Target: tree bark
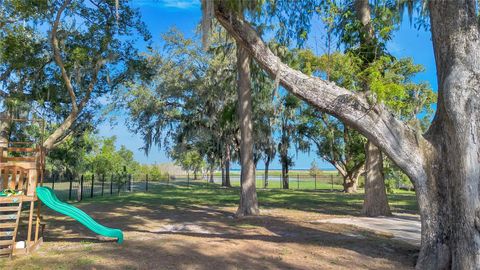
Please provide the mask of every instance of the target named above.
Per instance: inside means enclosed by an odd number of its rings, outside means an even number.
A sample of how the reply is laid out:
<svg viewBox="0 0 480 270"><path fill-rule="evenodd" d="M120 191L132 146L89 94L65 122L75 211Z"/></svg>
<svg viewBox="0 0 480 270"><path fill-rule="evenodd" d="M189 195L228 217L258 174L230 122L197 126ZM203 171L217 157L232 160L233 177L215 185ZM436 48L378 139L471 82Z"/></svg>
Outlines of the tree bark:
<svg viewBox="0 0 480 270"><path fill-rule="evenodd" d="M348 163L348 157L345 158L345 162L338 162L330 161L330 162L337 170L342 177L343 179L343 184L344 190L342 190L346 193L356 193L357 191L358 183L358 179L361 174L362 174L364 165L364 162L359 163L354 166L355 167L349 168L345 164Z"/></svg>
<svg viewBox="0 0 480 270"><path fill-rule="evenodd" d="M270 156L267 156L267 159L265 161L264 178L264 188L268 188L268 184L269 184L268 180L269 176L269 170L270 158L271 160Z"/></svg>
<svg viewBox="0 0 480 270"><path fill-rule="evenodd" d="M361 213L366 216L372 217L381 216L390 216L391 212L388 203L383 172L383 158L380 149L368 141L366 147L366 156L365 169L366 173L365 178L365 193L363 207Z"/></svg>
<svg viewBox="0 0 480 270"><path fill-rule="evenodd" d="M231 158L230 153L230 146L228 143L226 146L226 150L225 167L225 186L227 187L231 187L230 176L230 162Z"/></svg>
<svg viewBox="0 0 480 270"><path fill-rule="evenodd" d="M434 149L430 152L426 169L427 177L415 186L422 218L422 244L416 269L480 269L480 202L479 198L480 170L480 64L480 39L476 1L430 0L429 4L432 38L437 69L438 93L437 111L432 124L425 136L432 142Z"/></svg>
<svg viewBox="0 0 480 270"><path fill-rule="evenodd" d="M285 189L289 189L289 171L288 164L285 160L283 163L282 161L282 188ZM288 160L288 157L287 158Z"/></svg>
<svg viewBox="0 0 480 270"><path fill-rule="evenodd" d="M241 183L241 191L239 207L236 214L238 217L254 215L258 215L259 213L257 198L253 154L253 142L252 119L252 102L251 95L250 72L250 58L247 51L243 48L241 44L237 44L237 58L238 80L238 114L240 126L241 139L240 146Z"/></svg>
<svg viewBox="0 0 480 270"><path fill-rule="evenodd" d="M226 182L225 181L225 165L223 161L221 168L221 186L225 186Z"/></svg>
<svg viewBox="0 0 480 270"><path fill-rule="evenodd" d="M362 214L368 216L384 216L391 215L385 187L385 181L383 173L383 160L381 150L368 140L365 150L366 154L365 168L366 172L365 177L365 193ZM372 41L375 37L373 27L371 23L371 12L369 2L368 0L355 0L355 6L356 16L363 26L360 32L361 42L360 46L362 47L361 53L365 54L363 58L365 60L365 64L375 60L376 51L377 49L375 45ZM364 90L366 91L370 88L366 85Z"/></svg>
<svg viewBox="0 0 480 270"><path fill-rule="evenodd" d="M7 111L0 113L0 119L1 117L0 124L0 147L8 147L9 137L9 135L10 123L6 120L11 117L9 117L9 113Z"/></svg>
<svg viewBox="0 0 480 270"><path fill-rule="evenodd" d="M365 177L365 193L363 207L361 213L364 215L372 217L377 216L386 216L391 215L391 213L386 192L384 175L383 172L383 158L381 150L376 146L372 142L368 141L366 146Z"/></svg>
<svg viewBox="0 0 480 270"><path fill-rule="evenodd" d="M210 178L209 182L212 183L214 183L214 165L211 165L210 168L209 172L210 174Z"/></svg>
<svg viewBox="0 0 480 270"><path fill-rule="evenodd" d="M287 124L285 118L283 121L282 119L281 133L282 131L281 138L281 142L279 145L280 158L282 169L282 188L285 189L289 189L289 161L288 151L290 147L290 139Z"/></svg>
<svg viewBox="0 0 480 270"><path fill-rule="evenodd" d="M357 192L358 184L358 177L354 176L344 176L343 182L344 190L345 193L355 193Z"/></svg>

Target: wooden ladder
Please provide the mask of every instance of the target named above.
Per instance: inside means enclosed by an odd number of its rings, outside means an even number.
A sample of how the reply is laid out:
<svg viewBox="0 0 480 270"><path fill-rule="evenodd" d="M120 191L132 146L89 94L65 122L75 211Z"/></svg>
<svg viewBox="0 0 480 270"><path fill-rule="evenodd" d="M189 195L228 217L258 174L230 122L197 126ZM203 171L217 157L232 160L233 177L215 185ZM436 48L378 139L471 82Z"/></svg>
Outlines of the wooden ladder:
<svg viewBox="0 0 480 270"><path fill-rule="evenodd" d="M22 206L22 202L20 198L16 198L12 197L10 202L4 202L0 201L0 256L8 255L11 259L12 258L14 247L15 249L15 242L18 229L21 211Z"/></svg>

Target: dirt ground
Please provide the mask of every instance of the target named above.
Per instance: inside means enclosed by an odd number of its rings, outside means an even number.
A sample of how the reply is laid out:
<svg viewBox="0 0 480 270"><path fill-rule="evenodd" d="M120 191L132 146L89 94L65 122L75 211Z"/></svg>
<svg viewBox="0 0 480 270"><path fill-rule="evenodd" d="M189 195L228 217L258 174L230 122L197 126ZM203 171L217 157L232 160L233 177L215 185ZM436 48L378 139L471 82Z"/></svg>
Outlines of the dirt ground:
<svg viewBox="0 0 480 270"><path fill-rule="evenodd" d="M11 261L7 259L0 259L0 268L5 269L177 269L386 269L413 269L418 247L392 239L392 235L382 235L344 224L318 223L318 220L332 218L330 215L294 210L277 209L263 210L262 216L238 220L233 218L234 208L212 208L204 206L191 206L185 207L163 206L153 209L134 202L128 202L120 206L116 204L82 204L78 206L106 226L123 229L126 241L120 245L109 239L99 238L77 222L49 211L45 211L44 218L46 225L44 243L34 255L18 257Z"/></svg>

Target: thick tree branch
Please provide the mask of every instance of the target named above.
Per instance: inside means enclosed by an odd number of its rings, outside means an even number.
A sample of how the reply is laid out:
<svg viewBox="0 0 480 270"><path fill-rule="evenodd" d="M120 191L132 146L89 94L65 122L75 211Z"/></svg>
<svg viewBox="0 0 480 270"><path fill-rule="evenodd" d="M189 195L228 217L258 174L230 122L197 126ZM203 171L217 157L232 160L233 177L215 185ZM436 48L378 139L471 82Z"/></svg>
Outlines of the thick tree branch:
<svg viewBox="0 0 480 270"><path fill-rule="evenodd" d="M62 77L64 81L70 96L72 104L72 111L78 111L76 96L74 89L69 76L65 68L62 58L60 54L59 42L57 36L58 28L62 14L68 5L70 4L71 0L65 0L63 4L58 11L56 15L55 21L54 21L51 33L51 41L55 63L58 65L61 71Z"/></svg>
<svg viewBox="0 0 480 270"><path fill-rule="evenodd" d="M47 151L53 148L54 148L55 144L59 138L61 138L63 134L65 134L73 124L76 119L77 119L78 115L78 111L72 111L60 126L47 138L43 144L43 146Z"/></svg>
<svg viewBox="0 0 480 270"><path fill-rule="evenodd" d="M48 151L53 148L62 140L76 120L90 99L92 93L98 80L98 74L103 66L105 65L106 59L102 59L102 54L108 47L109 40L103 42L100 50L97 55L98 59L95 64L92 74L92 79L87 88L84 96L81 101L77 104L77 98L74 91L73 86L66 70L60 54L60 50L58 44L58 40L56 36L62 13L70 3L70 0L66 0L58 11L52 28L51 39L55 63L58 65L61 70L63 80L64 80L72 102L72 109L70 113L60 126L46 139L43 145Z"/></svg>
<svg viewBox="0 0 480 270"><path fill-rule="evenodd" d="M358 94L316 77L310 77L285 65L265 44L252 26L232 13L219 2L215 9L215 15L217 19L235 39L238 43L245 47L258 64L272 76L278 75L281 84L291 93L320 110L336 117L365 136L377 145L401 168L410 176L415 179L422 179L414 176L424 175L424 164L422 148L430 144L421 136L416 136L416 132L395 117L381 104L372 107L365 98Z"/></svg>

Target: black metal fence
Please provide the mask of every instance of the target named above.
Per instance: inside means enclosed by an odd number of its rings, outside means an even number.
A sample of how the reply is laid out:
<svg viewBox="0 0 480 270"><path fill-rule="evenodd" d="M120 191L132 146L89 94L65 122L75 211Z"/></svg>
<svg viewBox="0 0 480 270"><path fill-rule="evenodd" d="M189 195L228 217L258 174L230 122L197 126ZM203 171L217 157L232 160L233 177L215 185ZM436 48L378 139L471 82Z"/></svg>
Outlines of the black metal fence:
<svg viewBox="0 0 480 270"><path fill-rule="evenodd" d="M79 175L75 177L71 176L65 176L56 174L45 177L43 185L52 188L60 199L65 200L73 200L80 201L86 198L91 198L101 196L117 195L123 192L144 191L148 191L147 183L134 183L134 180L131 175L123 174L113 174L97 175L91 174Z"/></svg>
<svg viewBox="0 0 480 270"><path fill-rule="evenodd" d="M147 174L141 175L119 174L114 173L112 174L86 174L75 176L68 176L57 174L46 175L43 185L52 188L61 200L80 201L86 198L91 198L101 196L108 196L119 195L126 192L145 192L154 191L159 186L181 186L188 187L197 183L207 183L206 187L217 188L221 186L222 182L222 178L221 174L217 173L212 177L209 175L200 175L195 178L192 174L176 175L166 175L156 178ZM288 184L289 189L308 190L329 190L331 191L343 189L343 178L337 174L331 173L324 173L315 175L297 174L293 173L289 175ZM256 184L257 188L280 189L284 188L283 178L277 175L273 175L265 179L264 175L257 175L256 180ZM235 187L240 187L240 176L237 172L230 175L230 186ZM362 178L359 185L362 186Z"/></svg>
<svg viewBox="0 0 480 270"><path fill-rule="evenodd" d="M343 189L343 178L337 174L328 172L314 175L291 173L287 179L289 189L310 190L332 190ZM218 173L212 177L209 175L198 176L196 180L191 174L181 175L172 175L168 177L168 183L179 185L188 185L191 183L201 181L218 185L222 184L222 175ZM256 188L283 189L284 185L284 180L282 176L276 175L270 175L266 180L264 175L256 175ZM230 182L231 186L236 187L240 186L240 173L230 174ZM360 185L363 185L363 179L359 179Z"/></svg>

